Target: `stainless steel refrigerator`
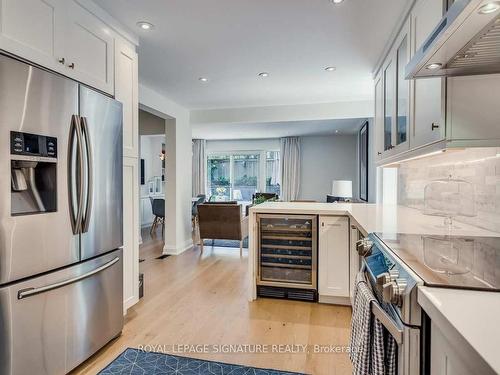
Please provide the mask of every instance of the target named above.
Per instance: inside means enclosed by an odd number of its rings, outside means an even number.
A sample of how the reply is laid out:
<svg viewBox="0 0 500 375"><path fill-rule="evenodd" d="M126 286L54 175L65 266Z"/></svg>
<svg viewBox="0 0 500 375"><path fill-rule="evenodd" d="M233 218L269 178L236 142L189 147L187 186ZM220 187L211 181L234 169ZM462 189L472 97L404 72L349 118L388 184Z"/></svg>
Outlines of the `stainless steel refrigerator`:
<svg viewBox="0 0 500 375"><path fill-rule="evenodd" d="M64 374L76 367L121 332L123 326L122 209L122 104L71 80L0 54L0 374Z"/></svg>

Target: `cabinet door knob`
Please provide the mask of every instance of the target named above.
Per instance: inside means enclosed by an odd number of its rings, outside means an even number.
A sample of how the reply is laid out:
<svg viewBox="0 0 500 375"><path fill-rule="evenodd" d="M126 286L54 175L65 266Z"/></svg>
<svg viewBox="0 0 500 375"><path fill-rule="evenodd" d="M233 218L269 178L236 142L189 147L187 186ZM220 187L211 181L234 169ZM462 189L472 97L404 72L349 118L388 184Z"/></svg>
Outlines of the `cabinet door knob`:
<svg viewBox="0 0 500 375"><path fill-rule="evenodd" d="M75 64L74 63L70 63L68 66L69 68L74 69L75 68Z"/></svg>
<svg viewBox="0 0 500 375"><path fill-rule="evenodd" d="M65 58L63 57L59 59L58 58L58 62L62 64L65 64Z"/></svg>
<svg viewBox="0 0 500 375"><path fill-rule="evenodd" d="M434 131L434 130L439 128L439 124L437 124L433 122L431 126L431 130Z"/></svg>
<svg viewBox="0 0 500 375"><path fill-rule="evenodd" d="M378 155L382 155L382 153L381 152L377 152Z"/></svg>

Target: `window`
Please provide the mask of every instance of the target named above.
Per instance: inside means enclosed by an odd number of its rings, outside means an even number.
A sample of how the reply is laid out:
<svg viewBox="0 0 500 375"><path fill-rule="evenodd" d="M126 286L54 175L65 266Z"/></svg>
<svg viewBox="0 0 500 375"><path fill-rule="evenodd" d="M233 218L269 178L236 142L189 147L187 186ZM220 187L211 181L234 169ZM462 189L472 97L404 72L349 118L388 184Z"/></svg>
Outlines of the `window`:
<svg viewBox="0 0 500 375"><path fill-rule="evenodd" d="M280 193L280 153L277 151L267 151L266 154L266 184L265 193L276 193L279 197Z"/></svg>
<svg viewBox="0 0 500 375"><path fill-rule="evenodd" d="M207 189L210 201L224 201L233 200L247 202L251 202L253 193L260 192L280 193L280 163L278 151L236 151L232 152L210 153L207 157Z"/></svg>
<svg viewBox="0 0 500 375"><path fill-rule="evenodd" d="M220 200L230 200L230 155L210 155L208 159L208 188L209 196L216 196L220 197Z"/></svg>
<svg viewBox="0 0 500 375"><path fill-rule="evenodd" d="M259 184L259 163L260 155L258 154L235 154L231 155L233 162L233 169L231 185L232 189L232 199L239 201L252 201L252 195L258 190Z"/></svg>

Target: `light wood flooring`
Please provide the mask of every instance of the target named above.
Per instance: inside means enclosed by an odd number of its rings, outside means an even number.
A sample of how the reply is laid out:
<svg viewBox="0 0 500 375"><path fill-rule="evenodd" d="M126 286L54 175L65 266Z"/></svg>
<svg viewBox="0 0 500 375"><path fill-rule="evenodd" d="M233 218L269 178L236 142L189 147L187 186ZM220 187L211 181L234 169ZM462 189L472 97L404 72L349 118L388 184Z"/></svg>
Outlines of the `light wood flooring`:
<svg viewBox="0 0 500 375"><path fill-rule="evenodd" d="M197 247L178 256L172 256L162 260L155 259L161 254L163 243L160 234L151 238L145 230L139 257L146 259L139 265L145 280L145 297L128 311L122 335L113 341L73 372L75 374L96 374L128 347L136 348L142 345L160 345L159 351L172 351L173 345L196 344L221 345L230 344L252 344L269 345L268 351L272 350L272 345L284 344L289 345L297 344L308 345L309 352L249 354L183 353L178 355L252 366L317 374L342 375L351 373L352 369L346 353L321 354L314 351L314 345L323 345L323 349L333 346L348 346L350 318L351 311L349 307L270 299L260 299L250 303L247 299L248 278L247 261L247 252L240 258L239 249L217 248L206 246L202 255Z"/></svg>

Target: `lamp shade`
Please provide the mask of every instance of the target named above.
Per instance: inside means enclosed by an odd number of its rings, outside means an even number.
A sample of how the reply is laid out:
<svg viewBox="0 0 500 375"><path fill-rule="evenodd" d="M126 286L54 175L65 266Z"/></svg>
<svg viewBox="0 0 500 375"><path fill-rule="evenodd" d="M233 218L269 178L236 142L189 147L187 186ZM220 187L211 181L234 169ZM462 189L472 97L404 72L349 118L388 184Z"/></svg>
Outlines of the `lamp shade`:
<svg viewBox="0 0 500 375"><path fill-rule="evenodd" d="M332 196L342 198L352 198L352 181L344 180L334 180L332 186Z"/></svg>

